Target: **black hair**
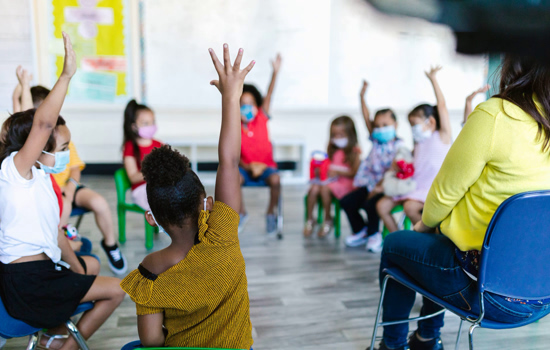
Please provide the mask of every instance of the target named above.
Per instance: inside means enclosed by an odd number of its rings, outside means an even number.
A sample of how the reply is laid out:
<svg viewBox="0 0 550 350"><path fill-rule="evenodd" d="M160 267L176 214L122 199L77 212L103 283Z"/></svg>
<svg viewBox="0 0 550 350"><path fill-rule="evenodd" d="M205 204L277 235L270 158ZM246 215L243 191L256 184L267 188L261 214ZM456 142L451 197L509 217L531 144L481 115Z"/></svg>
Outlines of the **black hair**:
<svg viewBox="0 0 550 350"><path fill-rule="evenodd" d="M375 115L374 119L375 118L379 115L386 114L386 113L390 113L391 118L395 121L397 122L397 119L395 114L393 110L388 108L384 108L386 109L381 109L377 111L376 111Z"/></svg>
<svg viewBox="0 0 550 350"><path fill-rule="evenodd" d="M137 132L133 129L133 125L136 121L138 112L144 110L152 111L149 107L143 104L138 104L135 99L132 99L127 105L124 112L123 135L123 140L122 149L129 140L132 143L133 147L134 156L138 165L142 164L141 163L141 155L137 141L138 136Z"/></svg>
<svg viewBox="0 0 550 350"><path fill-rule="evenodd" d="M23 147L28 137L32 127L36 109L32 109L12 114L3 124L2 127L3 140L0 144L0 163L13 152L18 151ZM54 128L44 148L45 151L50 152L54 151L56 147L55 134L55 128ZM56 127L62 125L66 125L65 120L60 116L59 116L56 123Z"/></svg>
<svg viewBox="0 0 550 350"><path fill-rule="evenodd" d="M440 130L440 119L438 111L436 105L425 104L421 104L417 106L409 113L409 117L413 116L414 115L418 115L426 119L430 117L434 118L436 122L436 130Z"/></svg>
<svg viewBox="0 0 550 350"><path fill-rule="evenodd" d="M253 85L249 84L244 84L243 87L243 94L246 93L251 93L253 96L256 103L256 108L261 108L263 103L263 97L259 90Z"/></svg>
<svg viewBox="0 0 550 350"><path fill-rule="evenodd" d="M164 145L159 148L156 148L143 159L142 172L147 185L147 194L148 202L158 224L165 227L170 226L182 227L188 218L192 224L198 224L201 201L206 194L204 187L197 175L190 167L189 159L168 145Z"/></svg>
<svg viewBox="0 0 550 350"><path fill-rule="evenodd" d="M46 98L51 91L51 90L43 86L39 85L35 86L32 86L30 90L34 107L37 108Z"/></svg>

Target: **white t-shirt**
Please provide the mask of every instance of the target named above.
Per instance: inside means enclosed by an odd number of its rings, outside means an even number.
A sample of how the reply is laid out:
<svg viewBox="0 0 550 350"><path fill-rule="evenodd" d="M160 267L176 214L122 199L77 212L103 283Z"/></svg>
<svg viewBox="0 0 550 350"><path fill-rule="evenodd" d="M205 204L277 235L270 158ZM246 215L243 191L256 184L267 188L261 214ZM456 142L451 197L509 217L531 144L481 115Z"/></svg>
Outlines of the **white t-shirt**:
<svg viewBox="0 0 550 350"><path fill-rule="evenodd" d="M45 253L55 264L61 259L61 251L57 245L58 228L60 217L59 204L52 186L50 175L39 169L32 167L32 179L28 180L20 175L14 163L14 156L18 152L14 152L3 161L0 168L0 262L7 264L22 257Z"/></svg>

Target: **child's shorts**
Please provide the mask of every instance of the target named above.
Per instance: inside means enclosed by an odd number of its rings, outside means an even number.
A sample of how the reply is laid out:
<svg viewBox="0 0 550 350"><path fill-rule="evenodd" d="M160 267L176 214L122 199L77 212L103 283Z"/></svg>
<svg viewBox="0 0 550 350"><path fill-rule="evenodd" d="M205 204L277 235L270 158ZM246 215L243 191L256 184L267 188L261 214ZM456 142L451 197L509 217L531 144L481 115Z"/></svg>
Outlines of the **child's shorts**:
<svg viewBox="0 0 550 350"><path fill-rule="evenodd" d="M96 276L78 274L59 264L55 264L50 260L42 260L21 263L9 264L0 263L0 295L7 311L11 316L37 328L52 328L64 324L70 317L93 284Z"/></svg>
<svg viewBox="0 0 550 350"><path fill-rule="evenodd" d="M244 182L243 186L267 186L266 180L272 175L278 173L278 169L271 167L267 167L261 175L257 178L252 178L251 174L244 169L240 167L239 168L240 174L244 177Z"/></svg>

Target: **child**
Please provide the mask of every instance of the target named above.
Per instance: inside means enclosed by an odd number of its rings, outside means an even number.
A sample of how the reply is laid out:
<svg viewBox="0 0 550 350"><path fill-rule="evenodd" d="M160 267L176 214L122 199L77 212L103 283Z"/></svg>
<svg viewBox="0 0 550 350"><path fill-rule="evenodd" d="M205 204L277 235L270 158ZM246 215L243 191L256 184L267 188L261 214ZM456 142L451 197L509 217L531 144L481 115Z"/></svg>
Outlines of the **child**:
<svg viewBox="0 0 550 350"><path fill-rule="evenodd" d="M354 189L353 180L360 163L356 129L353 120L347 116L340 116L333 120L330 127L330 139L327 152L331 163L329 168L328 175L330 180L325 183L317 183L313 182L308 193L307 214L307 219L303 234L307 237L311 236L314 230L313 209L319 198L321 198L325 212L324 222L316 234L320 237L324 237L330 233L332 226L331 206L333 197L340 200Z"/></svg>
<svg viewBox="0 0 550 350"><path fill-rule="evenodd" d="M281 56L277 55L276 60L272 62L273 72L267 94L264 98L254 85L244 84L243 93L240 100L242 125L241 130L241 154L240 163L241 185L248 186L270 186L270 199L267 210L266 219L266 230L269 235L277 232L277 218L275 214L280 192L280 177L277 171L277 165L273 158L273 148L268 134L267 123L269 119L271 100L281 63ZM243 200L240 210L240 231L248 219Z"/></svg>
<svg viewBox="0 0 550 350"><path fill-rule="evenodd" d="M403 145L403 141L396 137L397 119L392 109L384 109L377 111L373 121L371 121L365 98L368 83L364 81L360 94L362 111L372 144L372 148L366 159L362 162L354 179L354 185L357 189L343 197L340 201L341 207L346 213L353 231L353 235L346 238L346 245L352 247L366 245L366 249L373 252L379 252L382 247L382 237L379 231L379 225L380 219L376 210L376 203L384 196L381 182L385 172L389 170L397 150ZM367 223L360 213L360 209L366 210L367 218Z"/></svg>
<svg viewBox="0 0 550 350"><path fill-rule="evenodd" d="M146 186L143 175L141 172L141 165L144 158L147 155L155 148L159 148L162 144L153 138L157 130L155 122L155 116L152 110L145 105L139 104L133 99L127 105L124 114L123 163L129 179L131 183L131 194L133 202L142 208L146 210L150 209L147 199Z"/></svg>
<svg viewBox="0 0 550 350"><path fill-rule="evenodd" d="M452 143L451 124L444 97L436 78L437 73L442 67L436 67L425 73L433 86L437 102L436 106L425 104L419 105L410 112L408 117L411 127L415 144L414 151L414 165L415 171L412 178L416 183L416 189L408 195L397 197L384 197L377 204L377 211L390 233L399 229L390 211L398 204L402 204L406 214L414 225L421 220L421 214L426 197L434 178L437 174Z"/></svg>
<svg viewBox="0 0 550 350"><path fill-rule="evenodd" d="M471 93L466 99L465 106L464 115L464 119L462 125L463 127L466 122L473 109L472 104L472 102L476 95L487 92L487 91L492 87L488 84L484 86Z"/></svg>
<svg viewBox="0 0 550 350"><path fill-rule="evenodd" d="M0 289L3 302L11 316L39 328L54 328L67 321L78 305L83 302L95 301L94 308L84 313L78 323L79 331L85 339L92 335L122 301L124 294L118 285L119 280L115 278L85 275L87 262L92 260L78 260L59 228L59 208L49 173L62 169L67 165L69 155L67 149L69 140L55 131L55 126L65 123L59 114L70 81L76 70L76 58L69 38L64 32L65 58L63 70L51 93L37 110L32 109L14 114L0 149ZM67 350L79 348L74 338L60 339L54 337L46 345L51 348ZM22 87L29 83L23 78Z"/></svg>
<svg viewBox="0 0 550 350"><path fill-rule="evenodd" d="M61 227L66 227L73 208L83 208L93 212L98 226L103 236L101 246L107 256L110 269L116 274L126 274L127 266L126 258L122 254L116 242L110 207L106 200L98 193L86 187L80 183L81 171L85 168L85 164L79 157L75 146L71 140L68 146L70 153L70 158L68 163L66 169L59 173L53 175L54 180L61 189L63 201L63 208L61 218ZM49 93L49 89L41 86L37 86L30 89L34 106L37 107L42 103ZM61 125L56 127L56 132L65 135L70 139L70 131L66 125Z"/></svg>
<svg viewBox="0 0 550 350"><path fill-rule="evenodd" d="M241 204L239 166L240 140L239 99L242 92L244 79L253 66L254 60L243 70L239 69L243 54L241 48L233 66L230 62L228 45L224 43L224 65L220 63L213 50L209 50L220 79L211 82L222 93L222 123L218 148L219 160L215 190L215 201L206 195L204 187L198 177L189 167L189 160L167 145L152 151L143 163L143 173L147 182L147 192L151 209L145 214L148 222L168 234L173 242L166 248L148 255L139 266L124 279L121 285L136 304L138 319L138 331L141 342L145 347L196 347L249 349L252 345L252 326L250 320L245 263L240 249L238 235L239 209Z"/></svg>

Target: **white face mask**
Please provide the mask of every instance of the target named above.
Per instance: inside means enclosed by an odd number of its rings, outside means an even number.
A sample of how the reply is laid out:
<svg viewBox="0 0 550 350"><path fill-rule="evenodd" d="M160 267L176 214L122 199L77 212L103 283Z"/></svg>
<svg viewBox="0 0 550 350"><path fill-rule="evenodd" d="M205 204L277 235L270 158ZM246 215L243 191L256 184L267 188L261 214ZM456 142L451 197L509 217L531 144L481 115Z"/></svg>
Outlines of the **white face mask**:
<svg viewBox="0 0 550 350"><path fill-rule="evenodd" d="M348 144L348 138L344 137L342 138L332 138L331 141L336 147L341 148L345 148Z"/></svg>
<svg viewBox="0 0 550 350"><path fill-rule="evenodd" d="M159 231L162 232L166 233L168 236L168 234L164 228L157 222L153 213L151 212L153 211L149 211L149 212L151 215L154 221L158 227Z"/></svg>
<svg viewBox="0 0 550 350"><path fill-rule="evenodd" d="M429 120L426 120L426 122L415 125L412 128L412 133L414 142L419 143L423 142L431 137L433 132L430 130L423 130L424 126L424 125L429 123Z"/></svg>

